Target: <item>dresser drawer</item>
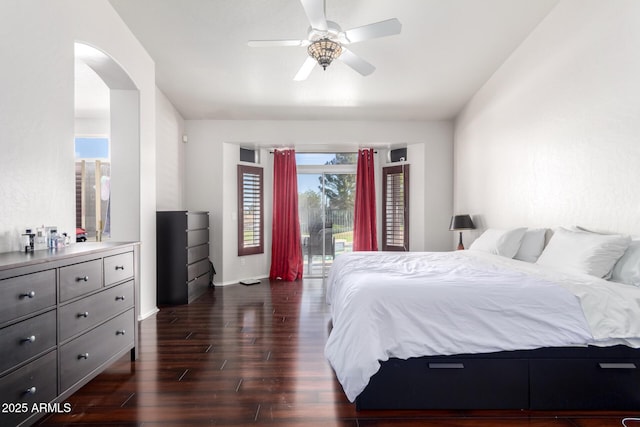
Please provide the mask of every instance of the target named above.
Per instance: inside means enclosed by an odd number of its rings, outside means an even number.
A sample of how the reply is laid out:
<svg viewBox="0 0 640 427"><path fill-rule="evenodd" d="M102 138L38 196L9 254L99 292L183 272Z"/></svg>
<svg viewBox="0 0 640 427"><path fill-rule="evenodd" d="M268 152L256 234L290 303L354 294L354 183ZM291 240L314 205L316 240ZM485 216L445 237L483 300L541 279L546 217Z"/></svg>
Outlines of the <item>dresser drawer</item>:
<svg viewBox="0 0 640 427"><path fill-rule="evenodd" d="M640 406L640 360L614 359L577 359L570 360L554 359L530 360L531 409L539 410L578 410L582 409L597 410L637 410Z"/></svg>
<svg viewBox="0 0 640 427"><path fill-rule="evenodd" d="M14 366L55 347L56 343L56 311L51 311L0 329L0 373L4 372Z"/></svg>
<svg viewBox="0 0 640 427"><path fill-rule="evenodd" d="M210 268L209 261L208 259L204 259L193 264L189 264L187 267L187 281L189 282L199 277L204 275L208 275Z"/></svg>
<svg viewBox="0 0 640 427"><path fill-rule="evenodd" d="M56 352L52 351L4 377L0 378L0 394L3 403L23 404L19 408L29 408L26 412L11 411L10 413L0 413L0 425L7 426L15 426L32 415L31 409L33 404L48 403L54 400L57 394L57 365Z"/></svg>
<svg viewBox="0 0 640 427"><path fill-rule="evenodd" d="M48 307L55 305L56 301L56 277L54 269L44 271L5 279L0 281L0 324L1 324Z"/></svg>
<svg viewBox="0 0 640 427"><path fill-rule="evenodd" d="M185 215L187 215L187 229L190 230L208 228L209 222L208 213L201 213L189 212Z"/></svg>
<svg viewBox="0 0 640 427"><path fill-rule="evenodd" d="M134 342L134 309L129 310L71 341L59 347L60 369L60 382L62 391L68 389L122 350L133 348Z"/></svg>
<svg viewBox="0 0 640 427"><path fill-rule="evenodd" d="M129 281L64 306L59 308L59 342L65 341L75 335L91 328L121 312L133 306L134 298L134 281Z"/></svg>
<svg viewBox="0 0 640 427"><path fill-rule="evenodd" d="M201 259L208 258L209 252L209 245L207 244L187 248L187 264L191 264Z"/></svg>
<svg viewBox="0 0 640 427"><path fill-rule="evenodd" d="M201 229L199 230L191 230L187 231L187 246L190 247L195 246L202 245L207 243L209 239L209 229Z"/></svg>
<svg viewBox="0 0 640 427"><path fill-rule="evenodd" d="M133 251L125 253L107 257L104 258L104 282L106 286L132 278L134 274L134 264Z"/></svg>
<svg viewBox="0 0 640 427"><path fill-rule="evenodd" d="M97 259L60 268L60 301L65 301L70 299L98 289L102 286L102 259Z"/></svg>

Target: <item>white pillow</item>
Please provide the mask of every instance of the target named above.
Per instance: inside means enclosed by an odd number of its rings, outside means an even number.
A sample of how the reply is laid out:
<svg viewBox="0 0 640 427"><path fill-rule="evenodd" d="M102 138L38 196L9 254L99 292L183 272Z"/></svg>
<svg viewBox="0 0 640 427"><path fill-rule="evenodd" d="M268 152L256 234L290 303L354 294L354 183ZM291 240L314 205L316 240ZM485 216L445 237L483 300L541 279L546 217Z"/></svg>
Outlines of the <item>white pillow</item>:
<svg viewBox="0 0 640 427"><path fill-rule="evenodd" d="M605 278L609 276L614 265L623 255L631 240L629 236L613 235L606 235L580 231L574 231L561 228L557 228L546 247L536 262L537 264L560 269L567 271L588 274L598 277Z"/></svg>
<svg viewBox="0 0 640 427"><path fill-rule="evenodd" d="M483 232L481 236L474 241L469 248L469 250L473 250L486 252L511 258L515 255L519 248L524 235L527 229L526 228L504 229L494 229L490 228Z"/></svg>
<svg viewBox="0 0 640 427"><path fill-rule="evenodd" d="M539 229L528 229L525 233L520 246L514 258L520 260L533 263L538 259L544 248L546 230L544 227Z"/></svg>
<svg viewBox="0 0 640 427"><path fill-rule="evenodd" d="M634 285L640 287L640 240L633 240L623 255L618 261L613 268L610 280L612 281Z"/></svg>

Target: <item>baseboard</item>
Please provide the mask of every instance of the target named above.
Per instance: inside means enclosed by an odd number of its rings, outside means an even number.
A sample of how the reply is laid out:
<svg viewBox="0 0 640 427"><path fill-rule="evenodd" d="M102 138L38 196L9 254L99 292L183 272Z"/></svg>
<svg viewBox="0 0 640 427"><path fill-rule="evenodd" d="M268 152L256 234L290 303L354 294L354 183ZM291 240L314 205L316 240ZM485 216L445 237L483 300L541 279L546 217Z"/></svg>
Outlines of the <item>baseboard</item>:
<svg viewBox="0 0 640 427"><path fill-rule="evenodd" d="M138 317L138 321L141 321L146 319L149 317L154 315L159 312L159 308L155 307L153 309L144 314L140 314Z"/></svg>

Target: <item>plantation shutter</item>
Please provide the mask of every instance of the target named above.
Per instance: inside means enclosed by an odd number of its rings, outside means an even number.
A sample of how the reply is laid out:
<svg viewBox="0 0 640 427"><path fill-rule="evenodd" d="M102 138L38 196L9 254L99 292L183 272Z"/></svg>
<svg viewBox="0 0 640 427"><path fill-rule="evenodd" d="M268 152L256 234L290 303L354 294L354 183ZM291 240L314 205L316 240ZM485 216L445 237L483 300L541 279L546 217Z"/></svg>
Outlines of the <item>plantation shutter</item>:
<svg viewBox="0 0 640 427"><path fill-rule="evenodd" d="M409 165L399 165L397 166L387 167L383 168L383 200L382 249L385 251L409 251Z"/></svg>
<svg viewBox="0 0 640 427"><path fill-rule="evenodd" d="M238 256L263 253L263 216L264 212L263 201L263 168L242 165L238 165Z"/></svg>

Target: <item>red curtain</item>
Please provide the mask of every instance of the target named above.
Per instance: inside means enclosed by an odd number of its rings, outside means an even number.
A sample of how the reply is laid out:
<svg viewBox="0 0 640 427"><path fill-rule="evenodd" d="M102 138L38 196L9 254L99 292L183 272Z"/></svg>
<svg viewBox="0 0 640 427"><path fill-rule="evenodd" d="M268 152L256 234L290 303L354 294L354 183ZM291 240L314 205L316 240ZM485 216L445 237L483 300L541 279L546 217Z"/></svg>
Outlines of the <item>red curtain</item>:
<svg viewBox="0 0 640 427"><path fill-rule="evenodd" d="M270 279L278 279L289 281L301 279L303 271L303 259L301 245L301 235L298 211L297 169L296 170L295 150L274 150L273 210L272 241Z"/></svg>
<svg viewBox="0 0 640 427"><path fill-rule="evenodd" d="M375 188L374 163L374 149L360 149L358 155L356 182L355 206L354 221L354 234L353 251L378 251L377 240Z"/></svg>

